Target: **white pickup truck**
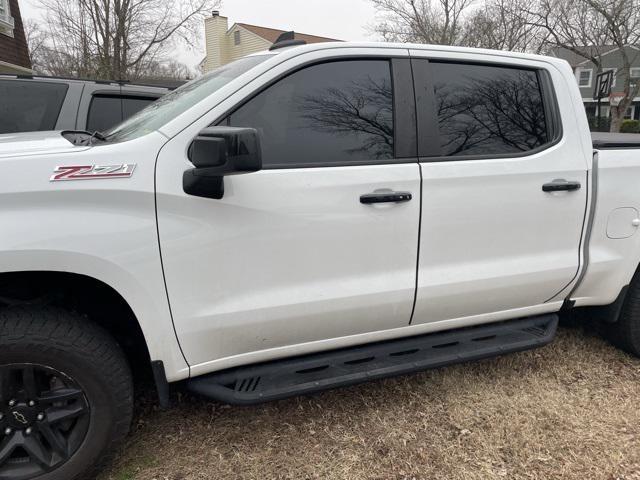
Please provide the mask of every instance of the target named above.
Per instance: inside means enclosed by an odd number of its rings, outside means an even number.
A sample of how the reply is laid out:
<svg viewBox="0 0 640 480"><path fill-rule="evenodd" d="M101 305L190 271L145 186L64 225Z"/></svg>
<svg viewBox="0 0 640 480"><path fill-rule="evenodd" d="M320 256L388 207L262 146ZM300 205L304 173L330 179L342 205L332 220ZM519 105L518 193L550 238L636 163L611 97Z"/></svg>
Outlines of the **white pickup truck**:
<svg viewBox="0 0 640 480"><path fill-rule="evenodd" d="M245 57L182 86L107 133L63 132L0 135L0 480L71 480L86 474L127 432L132 414L132 373L150 365L163 404L168 403L169 383L183 381L191 391L228 403L251 404L536 347L553 340L559 315L577 307L602 320L617 345L640 355L640 275L640 141L638 136L603 135L593 139L570 65L559 59L515 53L420 45L338 43L303 46L284 40L268 52Z"/></svg>

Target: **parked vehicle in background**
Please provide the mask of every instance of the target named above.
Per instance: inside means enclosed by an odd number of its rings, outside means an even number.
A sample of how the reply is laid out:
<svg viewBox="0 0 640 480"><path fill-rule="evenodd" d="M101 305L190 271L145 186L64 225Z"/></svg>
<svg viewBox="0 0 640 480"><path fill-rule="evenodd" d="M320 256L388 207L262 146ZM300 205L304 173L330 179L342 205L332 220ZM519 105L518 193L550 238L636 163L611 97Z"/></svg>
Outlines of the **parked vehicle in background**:
<svg viewBox="0 0 640 480"><path fill-rule="evenodd" d="M170 93L112 129L92 134L76 130L0 135L0 209L0 480L73 480L89 470L127 434L133 411L133 367L150 366L163 406L168 404L170 383L182 381L192 391L220 402L252 404L455 363L541 347L554 339L560 314L580 309L607 322L606 331L619 347L640 356L640 135L591 134L573 71L565 61L545 56L450 47L400 44L331 43L300 46L291 36L264 52L227 64ZM79 96L91 131L91 105L113 95L95 83L90 97ZM78 115L76 128L88 128Z"/></svg>
<svg viewBox="0 0 640 480"><path fill-rule="evenodd" d="M0 134L54 130L85 130L90 132L107 130L141 110L177 86L150 85L134 84L125 82L97 81L65 78L0 74Z"/></svg>

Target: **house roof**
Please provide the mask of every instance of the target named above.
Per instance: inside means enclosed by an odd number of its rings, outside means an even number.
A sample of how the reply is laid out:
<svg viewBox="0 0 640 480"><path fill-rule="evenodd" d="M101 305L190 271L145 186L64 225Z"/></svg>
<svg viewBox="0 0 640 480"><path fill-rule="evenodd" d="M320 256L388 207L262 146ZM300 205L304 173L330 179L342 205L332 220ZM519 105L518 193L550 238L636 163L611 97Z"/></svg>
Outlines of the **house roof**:
<svg viewBox="0 0 640 480"><path fill-rule="evenodd" d="M603 57L619 50L619 47L612 45L603 45L599 46L580 46L575 48L582 53L582 55L563 47L554 47L549 53L554 56L568 61L572 67L574 67L591 62L590 57ZM626 45L625 48L637 49L637 47L630 45Z"/></svg>
<svg viewBox="0 0 640 480"><path fill-rule="evenodd" d="M277 39L281 34L285 33L287 31L243 23L236 23L236 24L270 42L271 43L275 43ZM336 39L295 32L294 36L295 40L302 40L308 43L333 42L340 41Z"/></svg>

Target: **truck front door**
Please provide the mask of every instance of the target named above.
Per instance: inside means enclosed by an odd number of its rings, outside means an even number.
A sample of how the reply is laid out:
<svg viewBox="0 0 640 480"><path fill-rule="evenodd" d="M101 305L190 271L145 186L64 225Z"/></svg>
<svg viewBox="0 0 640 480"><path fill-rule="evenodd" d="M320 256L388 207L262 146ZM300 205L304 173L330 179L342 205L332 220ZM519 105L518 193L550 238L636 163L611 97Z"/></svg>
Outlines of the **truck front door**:
<svg viewBox="0 0 640 480"><path fill-rule="evenodd" d="M257 173L225 177L225 198L216 200L187 196L182 190L182 173L188 166L184 141L177 136L160 154L157 174L159 235L168 291L177 334L188 362L199 371L209 370L216 361L225 358L230 366L236 357L253 352L252 360L271 358L283 347L301 346L303 352L313 342L409 325L415 291L420 199L420 176L415 144L415 113L409 60L374 56L366 58L334 61L310 65L284 76L216 121L221 125L257 128L261 138L264 169ZM391 192L403 192L402 202L370 203ZM171 143L184 142L172 149Z"/></svg>

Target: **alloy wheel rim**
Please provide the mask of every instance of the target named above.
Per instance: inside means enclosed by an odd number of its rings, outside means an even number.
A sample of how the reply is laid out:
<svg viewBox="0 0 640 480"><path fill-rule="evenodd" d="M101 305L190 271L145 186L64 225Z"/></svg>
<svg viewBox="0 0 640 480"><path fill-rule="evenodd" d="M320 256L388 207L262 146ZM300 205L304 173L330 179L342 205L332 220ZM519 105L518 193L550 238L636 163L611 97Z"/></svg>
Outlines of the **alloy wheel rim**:
<svg viewBox="0 0 640 480"><path fill-rule="evenodd" d="M88 402L83 391L71 377L51 367L34 364L9 364L0 366L0 479L15 480L26 480L54 470L71 458L81 445L85 438L89 429L90 411Z"/></svg>

